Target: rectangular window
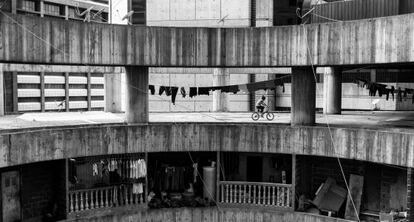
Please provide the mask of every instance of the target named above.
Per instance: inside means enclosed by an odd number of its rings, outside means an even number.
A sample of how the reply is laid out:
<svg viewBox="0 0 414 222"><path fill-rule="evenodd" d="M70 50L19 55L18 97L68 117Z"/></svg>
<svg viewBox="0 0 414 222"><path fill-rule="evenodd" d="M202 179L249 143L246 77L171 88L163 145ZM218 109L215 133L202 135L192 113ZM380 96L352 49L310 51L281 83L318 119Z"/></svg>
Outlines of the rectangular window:
<svg viewBox="0 0 414 222"><path fill-rule="evenodd" d="M32 11L36 11L36 5L34 1L26 0L24 0L22 3L22 8L23 10Z"/></svg>

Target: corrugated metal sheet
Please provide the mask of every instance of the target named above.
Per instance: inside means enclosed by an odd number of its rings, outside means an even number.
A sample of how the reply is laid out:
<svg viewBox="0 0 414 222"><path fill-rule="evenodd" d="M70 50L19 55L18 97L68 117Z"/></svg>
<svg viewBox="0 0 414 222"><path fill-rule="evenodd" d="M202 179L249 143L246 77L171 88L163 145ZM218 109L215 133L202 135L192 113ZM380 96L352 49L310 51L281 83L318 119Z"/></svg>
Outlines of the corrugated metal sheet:
<svg viewBox="0 0 414 222"><path fill-rule="evenodd" d="M351 1L341 1L322 4L314 6L316 7L312 16L312 23L318 23L329 22L338 20L342 21L351 20L365 19L369 18L382 17L414 12L414 1L410 0L355 0Z"/></svg>

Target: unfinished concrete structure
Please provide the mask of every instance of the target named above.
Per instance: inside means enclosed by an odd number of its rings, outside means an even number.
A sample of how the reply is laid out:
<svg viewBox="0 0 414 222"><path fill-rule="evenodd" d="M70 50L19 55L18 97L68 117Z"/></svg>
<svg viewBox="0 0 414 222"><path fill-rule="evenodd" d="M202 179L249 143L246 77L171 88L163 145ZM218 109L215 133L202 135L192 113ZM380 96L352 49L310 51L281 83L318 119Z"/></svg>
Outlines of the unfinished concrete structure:
<svg viewBox="0 0 414 222"><path fill-rule="evenodd" d="M364 192L378 196L377 200L366 199L358 202L368 209L387 212L393 209L403 208L412 219L412 171L414 155L412 130L403 128L365 128L349 126L314 126L316 94L315 68L327 66L341 68L370 65L379 67L390 65L403 67L414 62L412 39L414 14L348 22L260 28L192 28L126 26L71 22L51 19L29 18L21 15L3 14L0 18L2 22L0 42L0 61L6 63L24 63L50 65L124 66L127 73L128 92L126 124L111 124L91 126L59 126L31 129L1 130L0 137L2 181L3 221L38 219L49 213L56 219L109 221L139 218L146 221L162 221L166 218L197 220L225 221L251 217L252 221L286 220L291 221L345 221L337 218L297 212L297 194L311 194L326 177L333 177L343 187L342 175L333 166L339 158L344 164L346 181L351 174L363 176L369 181ZM290 67L292 71L292 100L291 125L232 123L150 123L148 103L149 67L213 68L274 67ZM168 157L152 161L167 162L176 160L175 155L199 155L198 163L213 161L224 168L223 173L216 169L216 193L209 198L215 199L217 207L198 209L192 207L167 210L146 210L149 181L145 176L144 191L133 191L133 183L105 186L104 174L96 175L94 164L119 159L122 163L141 158L151 162L151 155L163 153ZM339 80L334 68L327 82L338 85ZM98 177L98 181L92 189L84 185L93 183L84 179ZM32 189L27 184L43 184L41 192ZM333 92L331 101L336 104L340 96ZM38 39L27 33L27 29L42 38ZM338 105L327 104L336 113ZM378 178L367 178L375 171ZM158 174L149 174L155 182ZM46 45L41 39L47 39L50 45ZM208 159L202 161L202 152Z"/></svg>

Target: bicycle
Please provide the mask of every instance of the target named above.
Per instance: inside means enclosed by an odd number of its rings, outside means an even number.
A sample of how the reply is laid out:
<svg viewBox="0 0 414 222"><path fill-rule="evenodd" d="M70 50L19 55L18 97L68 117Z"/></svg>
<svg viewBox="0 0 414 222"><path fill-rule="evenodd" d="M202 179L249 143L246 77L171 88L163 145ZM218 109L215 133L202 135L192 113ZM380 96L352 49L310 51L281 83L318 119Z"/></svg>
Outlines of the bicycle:
<svg viewBox="0 0 414 222"><path fill-rule="evenodd" d="M262 116L264 119L264 115L266 115L266 119L270 121L274 119L274 114L270 112L269 111L268 106L266 106L263 112L264 113L260 113L257 111L253 112L251 118L255 121L259 120Z"/></svg>

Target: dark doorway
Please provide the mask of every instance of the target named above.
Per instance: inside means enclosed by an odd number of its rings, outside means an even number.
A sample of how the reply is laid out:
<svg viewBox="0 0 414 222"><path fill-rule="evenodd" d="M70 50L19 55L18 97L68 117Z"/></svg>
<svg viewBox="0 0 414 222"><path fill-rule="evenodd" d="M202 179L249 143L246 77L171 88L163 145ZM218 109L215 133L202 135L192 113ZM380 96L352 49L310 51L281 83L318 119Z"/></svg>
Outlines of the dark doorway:
<svg viewBox="0 0 414 222"><path fill-rule="evenodd" d="M248 156L247 159L247 181L250 182L262 182L262 165L263 167L262 161L262 157L254 156Z"/></svg>

